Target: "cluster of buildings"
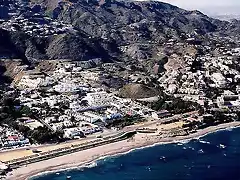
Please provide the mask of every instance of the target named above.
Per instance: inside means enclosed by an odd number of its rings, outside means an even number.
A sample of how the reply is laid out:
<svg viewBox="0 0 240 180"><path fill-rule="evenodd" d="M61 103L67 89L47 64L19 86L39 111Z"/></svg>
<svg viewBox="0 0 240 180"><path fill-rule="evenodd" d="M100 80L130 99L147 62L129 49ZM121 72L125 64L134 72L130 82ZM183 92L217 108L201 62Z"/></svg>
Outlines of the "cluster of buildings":
<svg viewBox="0 0 240 180"><path fill-rule="evenodd" d="M0 148L1 150L8 149L14 147L20 147L28 145L30 145L29 139L23 136L22 134L15 130L4 126L0 126Z"/></svg>
<svg viewBox="0 0 240 180"><path fill-rule="evenodd" d="M232 92L228 90L229 91L224 91L224 93L220 96L217 97L217 102L216 100L218 107L223 108L234 108L238 109L240 106L240 95L237 95Z"/></svg>
<svg viewBox="0 0 240 180"><path fill-rule="evenodd" d="M39 14L35 13L29 20L29 18L25 18L22 16L15 18L13 18L9 20L3 21L0 25L1 28L9 31L16 31L21 30L25 32L27 34L33 36L40 36L45 37L43 36L57 35L62 34L68 32L73 32L74 30L74 28L70 25L55 21L54 21L47 17L43 17Z"/></svg>
<svg viewBox="0 0 240 180"><path fill-rule="evenodd" d="M140 115L144 117L152 117L153 110L141 104L130 99L125 99L117 97L113 92L107 92L101 84L100 80L103 73L99 71L91 70L85 70L76 63L73 62L64 61L58 64L57 64L55 69L45 73L40 72L37 68L33 70L22 71L20 75L13 81L15 86L20 92L19 100L23 106L29 107L32 111L36 112L39 123L32 119L31 120L23 121L25 125L31 128L45 125L53 131L63 131L66 138L73 138L76 136L84 136L98 132L103 130L106 125L122 118L127 115L133 116L136 115Z"/></svg>
<svg viewBox="0 0 240 180"><path fill-rule="evenodd" d="M28 1L18 1L2 0L2 2L0 2L0 28L4 29L8 31L18 31L20 30L31 36L39 36L43 37L51 35L56 35L68 32L73 32L74 28L70 25L57 21L55 21L49 17L45 16L42 8L40 5L30 6Z"/></svg>
<svg viewBox="0 0 240 180"><path fill-rule="evenodd" d="M164 89L167 94L173 95L176 97L180 97L184 99L196 102L202 105L206 102L211 105L214 104L218 107L223 107L225 94L226 90L230 90L230 95L236 99L234 102L232 100L233 106L239 106L238 99L240 90L239 83L240 75L237 57L240 56L240 48L227 49L222 47L217 47L215 51L217 51L218 55L207 54L194 58L189 55L184 56L184 65L179 69L171 69L168 71L158 80L160 84ZM221 93L215 95L220 96L214 99L209 98L207 94L212 93L214 89ZM205 48L208 49L207 45Z"/></svg>

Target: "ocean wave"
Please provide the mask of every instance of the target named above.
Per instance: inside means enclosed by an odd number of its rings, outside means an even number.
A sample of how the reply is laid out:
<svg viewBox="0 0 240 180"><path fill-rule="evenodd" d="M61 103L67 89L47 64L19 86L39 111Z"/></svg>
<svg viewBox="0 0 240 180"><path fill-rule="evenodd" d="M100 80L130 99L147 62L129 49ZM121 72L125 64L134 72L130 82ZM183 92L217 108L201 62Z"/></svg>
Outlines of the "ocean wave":
<svg viewBox="0 0 240 180"><path fill-rule="evenodd" d="M189 139L181 140L176 140L171 143L174 143L178 145L181 145L189 143L192 139L190 137Z"/></svg>
<svg viewBox="0 0 240 180"><path fill-rule="evenodd" d="M233 131L234 127L229 127L231 128L227 128L226 131Z"/></svg>
<svg viewBox="0 0 240 180"><path fill-rule="evenodd" d="M84 168L92 168L98 166L98 161L94 161L85 165L84 164Z"/></svg>
<svg viewBox="0 0 240 180"><path fill-rule="evenodd" d="M195 137L191 140L198 140L202 137L206 135L202 135L202 136Z"/></svg>
<svg viewBox="0 0 240 180"><path fill-rule="evenodd" d="M200 143L206 144L210 144L210 142L202 140L199 140Z"/></svg>
<svg viewBox="0 0 240 180"><path fill-rule="evenodd" d="M48 176L46 175L53 174L60 175L60 173L62 173L74 170L79 170L84 171L84 168L92 168L98 166L98 163L97 162L101 159L96 160L91 162L82 163L84 164L82 165L73 167L69 167L56 170L52 170L39 173L27 179L28 180L33 180L38 178L39 177Z"/></svg>

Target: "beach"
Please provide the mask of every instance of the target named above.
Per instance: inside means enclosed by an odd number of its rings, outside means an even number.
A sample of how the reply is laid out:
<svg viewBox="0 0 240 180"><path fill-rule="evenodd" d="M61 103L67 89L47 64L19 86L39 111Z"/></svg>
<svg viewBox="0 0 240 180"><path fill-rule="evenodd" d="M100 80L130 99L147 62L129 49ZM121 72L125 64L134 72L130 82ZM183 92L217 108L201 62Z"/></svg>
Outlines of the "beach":
<svg viewBox="0 0 240 180"><path fill-rule="evenodd" d="M155 134L148 134L138 133L132 138L114 143L109 144L89 149L70 154L43 161L35 163L22 167L15 169L7 176L6 180L25 180L32 176L38 175L42 173L50 172L55 171L59 171L65 169L75 168L88 165L97 160L109 156L113 156L128 152L135 149L140 148L151 146L158 144L162 144L171 143L178 141L184 141L189 140L215 132L224 129L236 127L240 127L240 122L233 122L210 127L200 130L195 133L185 136L179 136L166 138L162 138Z"/></svg>

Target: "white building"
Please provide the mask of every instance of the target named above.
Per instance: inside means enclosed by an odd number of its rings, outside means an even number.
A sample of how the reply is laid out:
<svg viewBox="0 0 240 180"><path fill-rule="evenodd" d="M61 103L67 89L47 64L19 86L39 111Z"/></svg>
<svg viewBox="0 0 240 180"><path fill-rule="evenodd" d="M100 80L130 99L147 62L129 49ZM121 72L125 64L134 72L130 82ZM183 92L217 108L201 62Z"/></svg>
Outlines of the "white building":
<svg viewBox="0 0 240 180"><path fill-rule="evenodd" d="M223 95L218 97L217 98L217 103L218 107L240 107L240 96L238 95Z"/></svg>
<svg viewBox="0 0 240 180"><path fill-rule="evenodd" d="M79 103L80 102L75 101L73 102L72 102L69 104L69 108L73 110L74 111L76 111L80 109L81 107Z"/></svg>
<svg viewBox="0 0 240 180"><path fill-rule="evenodd" d="M99 115L94 114L90 112L84 112L84 115L88 117L89 117L90 121L88 122L93 123L99 120L104 121L104 117Z"/></svg>
<svg viewBox="0 0 240 180"><path fill-rule="evenodd" d="M22 77L18 84L18 87L22 88L26 88L35 89L43 82L43 79L39 77L40 78L33 78L28 75L26 75L22 76Z"/></svg>
<svg viewBox="0 0 240 180"><path fill-rule="evenodd" d="M106 92L96 92L94 93L88 93L86 97L85 96L84 100L87 100L89 105L92 106L102 106L111 105L111 104L113 101L113 97L109 94Z"/></svg>
<svg viewBox="0 0 240 180"><path fill-rule="evenodd" d="M222 88L226 86L227 83L225 77L220 73L213 73L212 75L212 79L216 85L216 87Z"/></svg>
<svg viewBox="0 0 240 180"><path fill-rule="evenodd" d="M80 127L76 128L69 128L64 130L64 137L69 138L73 138L77 136L82 136L83 135L82 128L78 128Z"/></svg>
<svg viewBox="0 0 240 180"><path fill-rule="evenodd" d="M46 117L44 121L44 122L48 123L52 123L57 122L56 118L54 117Z"/></svg>
<svg viewBox="0 0 240 180"><path fill-rule="evenodd" d="M61 122L65 121L69 121L71 117L70 117L66 115L61 115L60 117L59 115L58 121Z"/></svg>

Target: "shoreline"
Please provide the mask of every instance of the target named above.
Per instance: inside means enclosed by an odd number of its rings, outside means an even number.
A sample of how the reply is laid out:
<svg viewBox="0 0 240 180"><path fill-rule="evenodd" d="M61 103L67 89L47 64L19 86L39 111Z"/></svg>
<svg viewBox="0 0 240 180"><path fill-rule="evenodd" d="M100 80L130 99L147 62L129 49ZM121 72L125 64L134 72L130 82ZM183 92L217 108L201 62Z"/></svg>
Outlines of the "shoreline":
<svg viewBox="0 0 240 180"><path fill-rule="evenodd" d="M208 127L204 129L199 130L195 133L184 136L179 136L167 138L159 138L155 135L137 134L134 138L101 146L81 151L47 160L35 163L22 167L15 169L10 173L11 175L8 174L6 178L8 180L25 180L52 173L69 170L78 169L91 166L93 164L97 161L104 159L108 157L113 157L120 156L127 153L140 149L151 147L159 145L175 143L181 141L187 142L193 139L199 138L218 131L225 130L229 128L240 128L240 122L230 122L232 123L221 124L217 126Z"/></svg>

